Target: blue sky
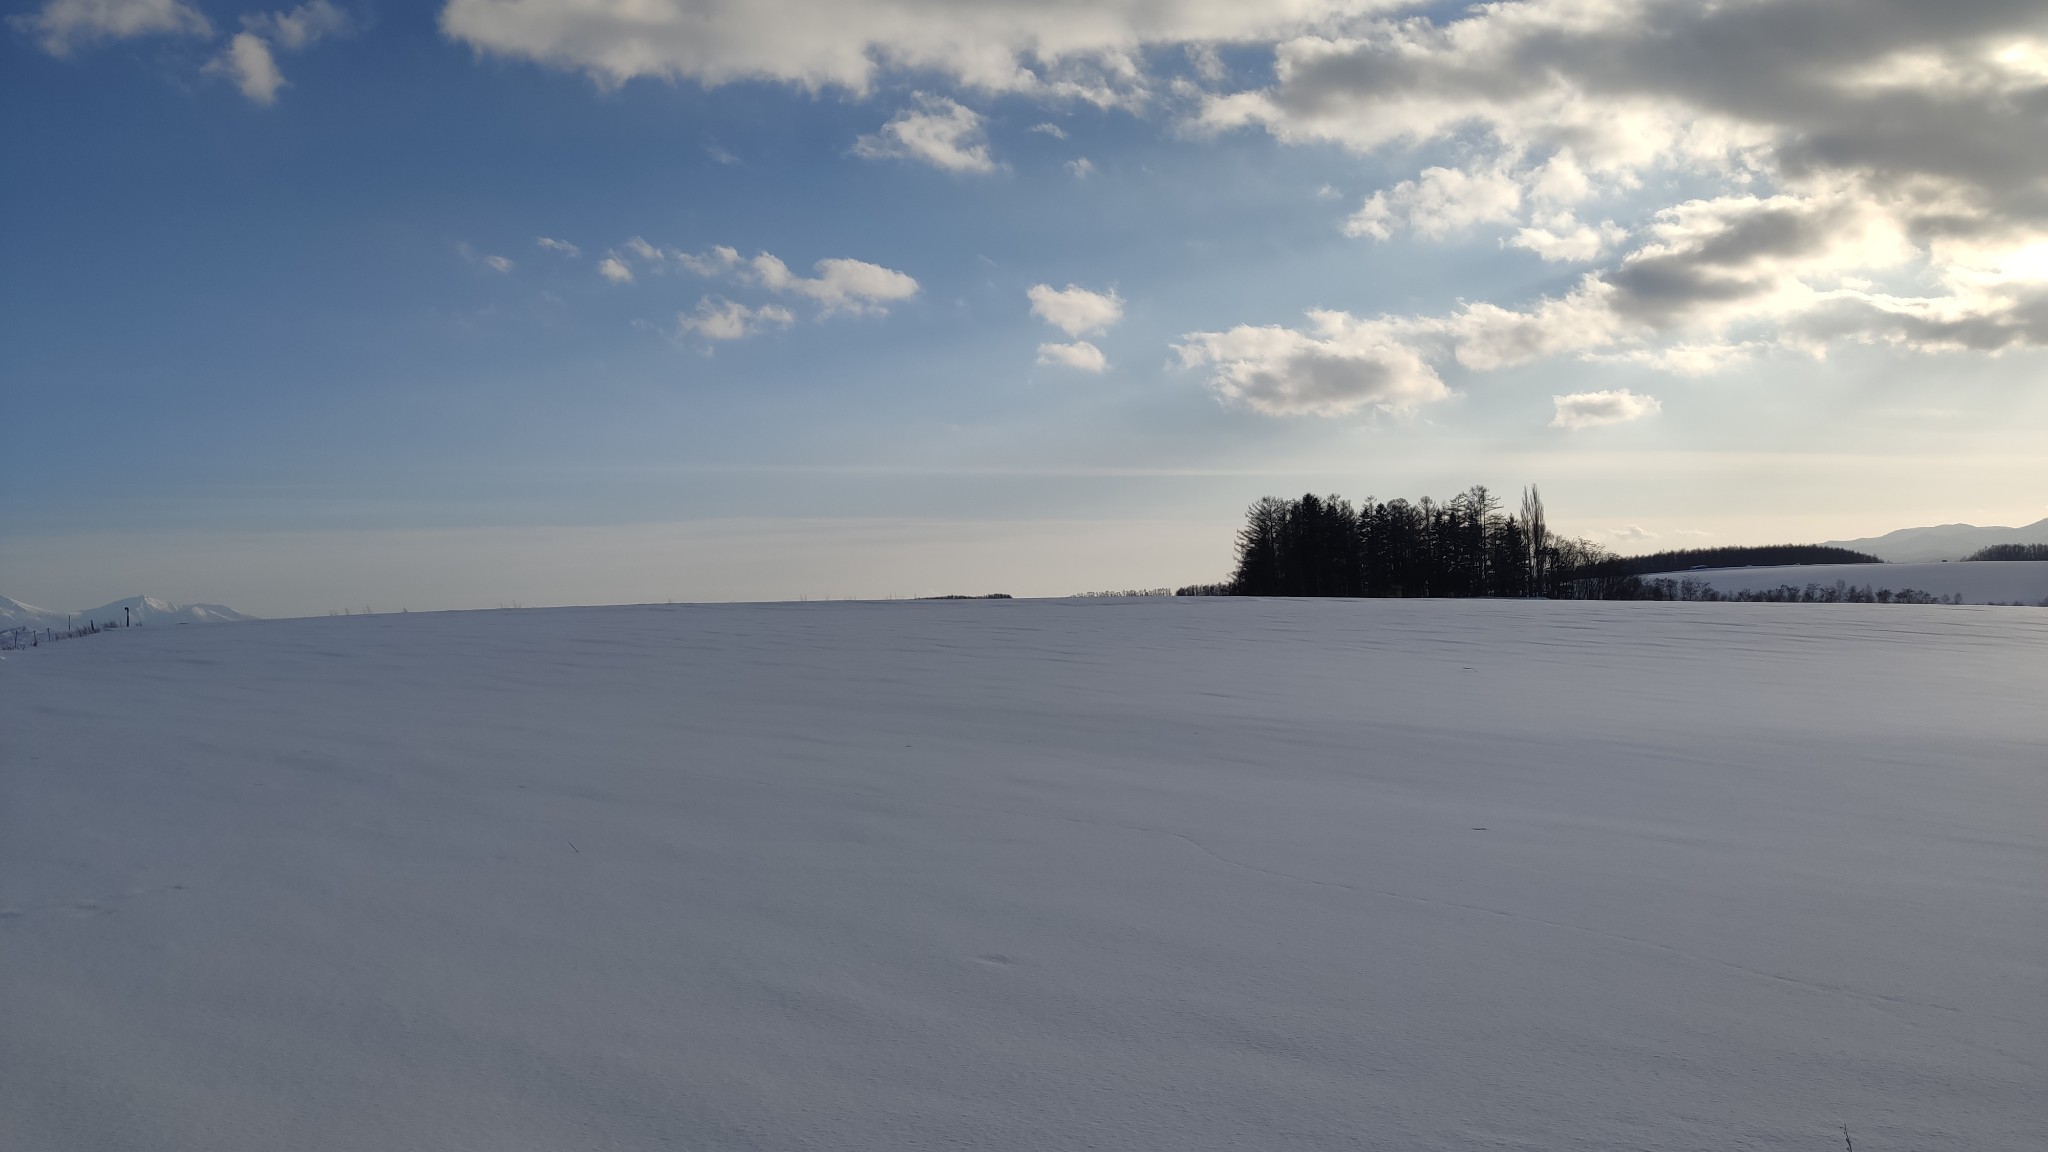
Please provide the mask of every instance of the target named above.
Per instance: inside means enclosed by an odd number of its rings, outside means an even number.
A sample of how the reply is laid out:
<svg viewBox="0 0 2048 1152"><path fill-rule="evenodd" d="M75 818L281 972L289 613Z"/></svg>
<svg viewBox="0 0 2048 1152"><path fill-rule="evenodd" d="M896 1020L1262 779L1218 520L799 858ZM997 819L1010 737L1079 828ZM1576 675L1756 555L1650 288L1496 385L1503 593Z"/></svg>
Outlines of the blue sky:
<svg viewBox="0 0 2048 1152"><path fill-rule="evenodd" d="M1256 17L1229 5L994 3L967 11L910 0L769 6L658 0L653 22L566 0L462 0L443 6L55 0L10 8L2 68L6 451L0 458L0 592L61 609L143 591L277 615L356 607L1007 591L1036 595L1220 577L1241 507L1264 493L1445 494L1471 483L1543 485L1556 524L1623 550L1864 535L1921 522L2023 523L2048 515L2047 216L2039 108L2048 96L2048 22L2024 5L1972 4L1935 26L1904 5L1867 7L1847 38L1843 5L1753 5L1715 24L1682 4L1540 0L1483 10L1304 0ZM1806 37L1818 48L1787 63L1765 49ZM1657 61L1676 38L1709 58Z"/></svg>

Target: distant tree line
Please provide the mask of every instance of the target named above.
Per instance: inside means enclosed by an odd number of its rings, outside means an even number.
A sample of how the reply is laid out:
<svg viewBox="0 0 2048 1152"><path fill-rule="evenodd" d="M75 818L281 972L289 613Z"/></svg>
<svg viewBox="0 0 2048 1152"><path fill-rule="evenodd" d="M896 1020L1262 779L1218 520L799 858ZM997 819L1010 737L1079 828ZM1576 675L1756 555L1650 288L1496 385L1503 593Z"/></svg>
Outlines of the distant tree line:
<svg viewBox="0 0 2048 1152"><path fill-rule="evenodd" d="M1787 545L1673 550L1632 557L1613 557L1595 562L1587 573L1605 576L1626 576L1685 571L1694 568L1724 568L1750 566L1774 566L1884 563L1879 557L1843 548L1818 545Z"/></svg>
<svg viewBox="0 0 2048 1152"><path fill-rule="evenodd" d="M1965 561L2048 561L2048 544L2000 544L1986 547L1966 557Z"/></svg>
<svg viewBox="0 0 2048 1152"><path fill-rule="evenodd" d="M1813 581L1803 586L1785 584L1775 588L1721 592L1699 578L1638 578L1626 588L1630 594L1603 597L1609 599L1659 600L1705 602L1781 603L1961 604L1960 593L1945 597L1909 588L1900 590L1850 585L1843 580L1827 586Z"/></svg>
<svg viewBox="0 0 2048 1152"><path fill-rule="evenodd" d="M1227 582L1183 586L1175 594L1323 597L1536 597L1566 599L1674 599L1683 598L1672 581L1644 581L1644 575L1699 567L1880 562L1875 557L1845 549L1810 545L1682 550L1625 559L1588 540L1558 536L1549 531L1539 490L1528 486L1512 513L1486 486L1475 486L1447 500L1366 499L1356 504L1337 495L1262 499L1251 505L1236 539L1237 565Z"/></svg>

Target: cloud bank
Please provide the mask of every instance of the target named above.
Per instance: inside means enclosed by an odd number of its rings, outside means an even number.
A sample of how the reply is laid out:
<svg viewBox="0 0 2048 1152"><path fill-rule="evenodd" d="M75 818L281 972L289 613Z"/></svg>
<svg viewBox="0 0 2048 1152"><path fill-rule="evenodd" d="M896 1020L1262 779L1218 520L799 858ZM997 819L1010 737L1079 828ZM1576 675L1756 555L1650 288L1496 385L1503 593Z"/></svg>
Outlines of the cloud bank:
<svg viewBox="0 0 2048 1152"><path fill-rule="evenodd" d="M1454 19L1372 19L1280 44L1271 86L1207 98L1197 120L1211 130L1256 127L1286 141L1333 143L1382 155L1456 153L1455 166L1433 165L1366 198L1344 229L1356 238L1385 239L1404 232L1428 239L1490 232L1547 260L1598 264L1561 295L1511 307L1477 302L1448 317L1390 317L1392 326L1445 340L1459 362L1481 370L1565 355L1624 359L1669 371L1702 372L1771 348L1821 355L1836 341L1887 344L1916 351L1997 350L2048 342L2048 6L1990 1L1937 8L1900 0L1749 0L1711 5L1682 0L1528 0L1479 6ZM1649 209L1626 226L1606 217L1657 186L1688 186L1702 193Z"/></svg>
<svg viewBox="0 0 2048 1152"><path fill-rule="evenodd" d="M814 90L833 87L864 95L883 72L933 74L982 93L1017 93L1111 105L1143 103L1156 87L1143 65L1142 50L1152 45L1273 42L1348 15L1395 6L1366 0L1274 0L1254 5L1232 0L780 0L449 0L440 17L444 34L481 52L581 71L609 86L644 77L694 80L709 86L761 78Z"/></svg>

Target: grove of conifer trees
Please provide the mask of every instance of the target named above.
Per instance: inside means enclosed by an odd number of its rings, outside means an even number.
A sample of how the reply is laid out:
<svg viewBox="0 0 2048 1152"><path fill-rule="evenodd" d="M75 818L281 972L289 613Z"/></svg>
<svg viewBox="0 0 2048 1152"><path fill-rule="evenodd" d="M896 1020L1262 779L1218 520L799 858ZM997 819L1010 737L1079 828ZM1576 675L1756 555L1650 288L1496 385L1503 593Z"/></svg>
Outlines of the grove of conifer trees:
<svg viewBox="0 0 2048 1152"><path fill-rule="evenodd" d="M1610 555L1589 542L1555 538L1546 529L1540 495L1533 486L1525 491L1517 514L1505 514L1499 499L1483 486L1475 486L1447 501L1365 500L1356 506L1342 497L1306 495L1292 501L1269 497L1252 504L1237 541L1238 564L1228 584L1208 590L1240 595L1407 597L1567 596L1573 575Z"/></svg>
<svg viewBox="0 0 2048 1152"><path fill-rule="evenodd" d="M1485 486L1475 486L1446 501L1365 500L1356 505L1338 495L1262 499L1251 505L1236 541L1237 567L1227 582L1183 587L1176 594L1326 597L1537 597L1567 599L1780 599L1818 596L1801 589L1779 590L1766 597L1718 597L1654 575L1691 569L1751 566L1876 564L1879 558L1837 547L1813 545L1734 546L1660 552L1623 558L1590 541L1556 536L1548 530L1541 496L1534 486L1527 487L1512 515Z"/></svg>

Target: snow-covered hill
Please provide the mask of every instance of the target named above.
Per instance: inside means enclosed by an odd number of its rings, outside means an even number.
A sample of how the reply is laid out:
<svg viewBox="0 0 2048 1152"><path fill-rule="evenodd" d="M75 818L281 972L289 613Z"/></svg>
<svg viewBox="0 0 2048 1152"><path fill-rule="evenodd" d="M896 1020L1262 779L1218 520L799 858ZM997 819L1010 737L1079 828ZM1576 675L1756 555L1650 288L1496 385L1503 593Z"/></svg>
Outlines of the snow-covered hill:
<svg viewBox="0 0 2048 1152"><path fill-rule="evenodd" d="M2048 599L2048 561L2015 561L2007 562L1908 563L1788 566L1700 570L1663 574L1660 578L1697 580L1725 593L1770 591L1787 585L1802 589L1813 583L1830 589L1840 582L1852 587L1898 592L1910 589L1944 598L1959 596L1965 604L2019 604L2040 606Z"/></svg>
<svg viewBox="0 0 2048 1152"><path fill-rule="evenodd" d="M5 596L0 596L0 629L23 627L36 629L65 627L67 614L30 605Z"/></svg>
<svg viewBox="0 0 2048 1152"><path fill-rule="evenodd" d="M48 610L0 596L0 628L19 626L60 629L70 624L83 629L91 621L103 627L119 627L126 621L136 624L223 623L257 619L218 604L179 604L149 596L130 597L94 608L71 612Z"/></svg>
<svg viewBox="0 0 2048 1152"><path fill-rule="evenodd" d="M1960 523L1898 530L1878 537L1841 541L1828 541L1828 545L1847 548L1875 556L1890 563L1921 563L1959 560L1991 545L2009 543L2048 543L2048 517L2021 527L1982 527Z"/></svg>
<svg viewBox="0 0 2048 1152"><path fill-rule="evenodd" d="M179 604L147 596L134 596L77 613L77 618L81 625L88 620L107 626L117 626L123 623L124 615L135 624L222 623L256 619L217 604Z"/></svg>
<svg viewBox="0 0 2048 1152"><path fill-rule="evenodd" d="M610 1148L1204 1152L1223 1149L1834 1150L1848 1123L1858 1152L2042 1148L2048 767L2048 612L2022 608L1158 598L616 608L316 618L237 628L137 628L0 659L0 1122L9 1148L185 1151Z"/></svg>

